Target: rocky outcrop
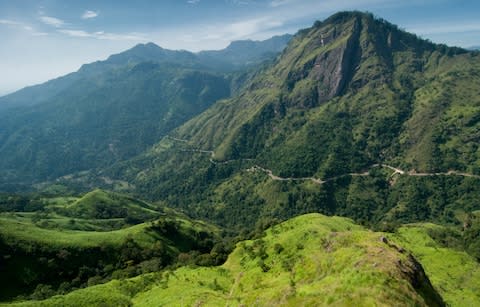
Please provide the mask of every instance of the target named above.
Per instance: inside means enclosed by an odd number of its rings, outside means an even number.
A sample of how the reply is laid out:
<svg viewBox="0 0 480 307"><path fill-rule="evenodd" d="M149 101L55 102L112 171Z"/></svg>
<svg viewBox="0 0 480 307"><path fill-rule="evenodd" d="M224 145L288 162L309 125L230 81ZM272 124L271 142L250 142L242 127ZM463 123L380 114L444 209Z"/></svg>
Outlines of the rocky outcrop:
<svg viewBox="0 0 480 307"><path fill-rule="evenodd" d="M397 263L398 269L402 272L403 276L407 279L414 288L423 298L428 306L446 306L442 298L434 288L420 263L410 254L409 254L406 261L398 261Z"/></svg>

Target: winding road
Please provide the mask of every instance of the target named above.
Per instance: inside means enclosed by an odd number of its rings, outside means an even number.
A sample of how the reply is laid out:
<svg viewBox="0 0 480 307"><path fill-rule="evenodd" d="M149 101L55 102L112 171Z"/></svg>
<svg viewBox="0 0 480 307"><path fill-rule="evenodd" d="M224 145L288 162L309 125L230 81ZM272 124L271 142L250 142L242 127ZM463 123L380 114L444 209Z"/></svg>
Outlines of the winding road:
<svg viewBox="0 0 480 307"><path fill-rule="evenodd" d="M391 170L394 172L388 177L392 177L396 175L401 175L422 177L445 176L459 176L480 179L480 175L466 173L454 170L450 170L446 172L442 172L428 173L424 172L418 173L414 170L408 171L403 170L387 164L375 164L370 166L366 171L359 173L348 173L324 179L312 177L281 177L274 174L272 170L256 165L246 170L249 172L254 172L258 171L266 173L272 180L279 181L311 181L317 184L323 184L340 178L349 176L354 177L367 176L370 174L370 170L374 168L386 168ZM254 159L239 159L223 161L214 161L215 154L214 150L190 149L188 150L180 150L186 152L197 152L211 155L209 161L213 164L218 165L227 164L241 160L246 161L254 161ZM165 137L175 141L187 143L189 140L180 139L169 136Z"/></svg>

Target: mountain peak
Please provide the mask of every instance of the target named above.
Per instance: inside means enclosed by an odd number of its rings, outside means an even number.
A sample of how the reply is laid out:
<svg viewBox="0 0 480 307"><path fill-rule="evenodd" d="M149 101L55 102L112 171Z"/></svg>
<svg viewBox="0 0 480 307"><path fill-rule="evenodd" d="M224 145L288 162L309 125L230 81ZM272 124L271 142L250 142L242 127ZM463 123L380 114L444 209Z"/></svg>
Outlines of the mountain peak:
<svg viewBox="0 0 480 307"><path fill-rule="evenodd" d="M144 50L164 50L163 48L152 42L147 42L149 43L142 43L138 44L131 49Z"/></svg>

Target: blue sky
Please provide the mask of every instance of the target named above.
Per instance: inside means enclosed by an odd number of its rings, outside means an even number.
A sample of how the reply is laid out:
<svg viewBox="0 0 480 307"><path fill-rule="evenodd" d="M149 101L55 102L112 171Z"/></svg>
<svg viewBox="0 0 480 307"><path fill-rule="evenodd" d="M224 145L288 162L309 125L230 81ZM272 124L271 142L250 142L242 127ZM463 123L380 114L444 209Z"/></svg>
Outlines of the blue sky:
<svg viewBox="0 0 480 307"><path fill-rule="evenodd" d="M277 34L294 33L299 29L311 26L315 20L322 20L340 10L355 10L369 11L398 25L402 28L436 42L465 47L480 45L480 1L476 0L285 0L134 0L85 0L81 1L57 0L0 0L0 96L28 85L40 83L76 70L84 63L105 59L108 55L125 50L139 43L152 42L169 49L184 49L194 51L225 48L232 40L247 39L265 39Z"/></svg>

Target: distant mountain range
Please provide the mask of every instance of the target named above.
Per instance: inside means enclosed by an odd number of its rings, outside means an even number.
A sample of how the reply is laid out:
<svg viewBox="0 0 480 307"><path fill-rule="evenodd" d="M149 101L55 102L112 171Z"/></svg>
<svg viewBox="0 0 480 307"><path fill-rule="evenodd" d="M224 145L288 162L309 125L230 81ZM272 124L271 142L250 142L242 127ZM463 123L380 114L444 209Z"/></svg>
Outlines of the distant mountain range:
<svg viewBox="0 0 480 307"><path fill-rule="evenodd" d="M217 100L228 97L238 88L249 73L248 68L267 59L272 59L284 48L291 36L285 35L260 42L248 41L234 42L224 50L203 52L196 54L185 51L175 51L164 49L152 43L138 45L127 51L111 56L106 60L84 65L78 71L36 86L30 87L0 98L0 158L0 169L4 175L0 181L12 183L17 182L31 182L65 175L69 173L108 165L140 153L156 142L169 131L206 109ZM238 59L231 63L230 58Z"/></svg>
<svg viewBox="0 0 480 307"><path fill-rule="evenodd" d="M133 65L143 62L149 62L175 64L185 67L211 71L232 71L241 70L272 58L284 49L292 35L287 34L280 36L276 36L263 41L244 40L232 42L226 49L215 51L204 51L197 53L164 49L153 43L139 44L131 49L121 53L110 56L107 60L84 65L78 71L42 84L26 88L0 98L0 111L11 107L30 106L49 100L70 87L80 80L95 77L124 65Z"/></svg>

